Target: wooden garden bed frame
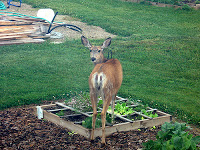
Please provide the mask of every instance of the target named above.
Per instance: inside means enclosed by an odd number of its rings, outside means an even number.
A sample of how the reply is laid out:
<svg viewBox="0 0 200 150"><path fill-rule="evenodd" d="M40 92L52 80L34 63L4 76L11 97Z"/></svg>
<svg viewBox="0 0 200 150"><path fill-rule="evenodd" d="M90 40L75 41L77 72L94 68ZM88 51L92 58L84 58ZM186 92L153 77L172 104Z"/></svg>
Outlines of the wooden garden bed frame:
<svg viewBox="0 0 200 150"><path fill-rule="evenodd" d="M127 118L123 119L124 117L115 115L117 116L115 117L120 117L120 119L124 120L128 121L127 122L116 124L115 124L112 126L106 126L106 136L108 136L116 132L127 131L134 130L139 128L143 128L156 126L164 124L165 122L169 122L172 120L172 116L166 113L160 111L156 109L149 108L150 111L156 111L156 112L159 116L155 118L153 118L146 116L144 117L148 119L132 121L128 119ZM61 117L60 117L48 110L48 108L56 106L56 105L59 106L63 107L63 110L70 110L74 111L74 109L68 106L67 106L63 103L56 102L55 104L51 104L47 105L37 106L33 108L34 112L35 115L38 116L39 119L42 119L41 118L52 122L63 127L75 132L89 139L90 139L91 133L91 129L84 128L84 127L78 124L76 124L73 122L65 120ZM95 138L102 135L102 129L100 128L96 128L94 134ZM81 114L87 116L91 116L91 114L80 112ZM118 100L127 100L120 97L117 97ZM141 113L136 112L137 115L141 115L143 116L145 115L139 114Z"/></svg>

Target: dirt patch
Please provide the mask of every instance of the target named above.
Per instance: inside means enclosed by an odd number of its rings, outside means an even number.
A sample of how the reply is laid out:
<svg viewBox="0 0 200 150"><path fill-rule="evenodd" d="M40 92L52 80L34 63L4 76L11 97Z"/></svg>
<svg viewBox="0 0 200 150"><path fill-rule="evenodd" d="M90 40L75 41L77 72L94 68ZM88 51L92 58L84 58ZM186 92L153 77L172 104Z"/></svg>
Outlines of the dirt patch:
<svg viewBox="0 0 200 150"><path fill-rule="evenodd" d="M62 33L64 37L62 39L54 40L55 41L59 43L59 42L63 42L66 38L69 39L81 39L79 38L83 35L90 39L105 39L109 37L114 37L117 35L114 35L105 31L105 30L100 27L96 26L91 26L86 24L75 18L65 15L57 15L55 19L55 21L62 22L67 24L71 24L76 26L82 29L83 31L83 33L82 34L78 32L74 31L64 27L59 27L52 31L57 32L58 32ZM40 10L36 8L32 8L31 6L24 3L23 2L21 7L9 6L11 7L5 10L6 11L10 12L19 13L25 15L36 17L37 15L37 11ZM12 2L13 4L18 5L20 4L17 2ZM7 6L6 1L3 1L6 6Z"/></svg>

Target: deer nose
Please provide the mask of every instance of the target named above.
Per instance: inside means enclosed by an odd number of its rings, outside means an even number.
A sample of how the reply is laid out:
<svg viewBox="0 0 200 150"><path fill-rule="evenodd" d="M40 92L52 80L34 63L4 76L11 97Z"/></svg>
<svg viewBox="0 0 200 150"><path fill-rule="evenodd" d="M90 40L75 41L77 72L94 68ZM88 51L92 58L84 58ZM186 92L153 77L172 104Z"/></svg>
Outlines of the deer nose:
<svg viewBox="0 0 200 150"><path fill-rule="evenodd" d="M91 60L94 61L97 59L93 57L92 56Z"/></svg>

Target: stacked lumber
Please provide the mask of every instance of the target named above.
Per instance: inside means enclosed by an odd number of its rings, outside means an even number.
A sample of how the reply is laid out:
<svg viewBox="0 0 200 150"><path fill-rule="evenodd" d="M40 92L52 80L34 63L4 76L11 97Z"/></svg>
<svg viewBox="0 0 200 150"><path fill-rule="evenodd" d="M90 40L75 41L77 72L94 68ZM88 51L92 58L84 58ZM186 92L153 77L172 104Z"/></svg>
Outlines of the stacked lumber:
<svg viewBox="0 0 200 150"><path fill-rule="evenodd" d="M25 17L17 16L1 15L0 18L0 45L20 44L27 43L40 43L46 41L43 39L46 39L50 37L50 34L46 34L49 26L49 23L42 19L38 18L34 18L26 16Z"/></svg>

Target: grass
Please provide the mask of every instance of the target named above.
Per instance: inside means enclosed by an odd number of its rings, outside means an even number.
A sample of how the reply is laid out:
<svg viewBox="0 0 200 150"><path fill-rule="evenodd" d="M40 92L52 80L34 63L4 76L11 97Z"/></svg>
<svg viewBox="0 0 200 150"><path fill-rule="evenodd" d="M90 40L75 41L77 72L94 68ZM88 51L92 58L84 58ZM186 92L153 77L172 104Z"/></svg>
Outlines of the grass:
<svg viewBox="0 0 200 150"><path fill-rule="evenodd" d="M71 91L80 91L82 90L87 91L87 82L88 70L92 70L91 69L92 64L88 64L88 54L86 50L78 43L70 41L63 44L56 45L47 43L41 44L34 44L6 46L1 49L1 68L0 88L1 86L0 95L1 95L0 104L1 108L25 104L34 103L38 102L38 100L51 99L63 97ZM77 51L78 46L81 50ZM71 45L70 47L67 45Z"/></svg>
<svg viewBox="0 0 200 150"><path fill-rule="evenodd" d="M150 106L170 113L178 117L191 123L200 125L200 115L198 110L200 110L200 85L199 81L200 63L199 57L200 41L200 21L198 16L200 16L200 11L193 11L175 10L172 8L160 8L152 6L143 5L115 0L104 0L100 1L96 0L70 0L66 1L60 0L25 0L24 2L28 3L35 7L45 7L53 9L61 14L69 15L89 24L100 26L109 32L118 35L113 41L109 49L113 51L113 56L121 61L123 67L124 75L123 83L119 93L120 96L138 98ZM1 72L0 81L0 107L1 109L13 106L40 102L41 100L62 98L73 92L89 91L88 84L88 77L93 67L90 61L88 50L82 46L80 40L68 40L63 44L56 45L49 43L6 46L2 46L0 50L0 68ZM99 45L104 40L91 40L92 43Z"/></svg>

